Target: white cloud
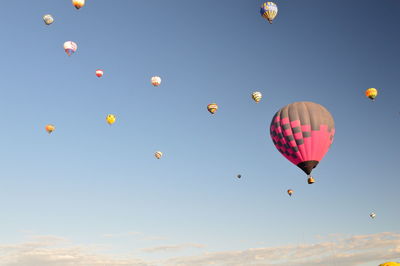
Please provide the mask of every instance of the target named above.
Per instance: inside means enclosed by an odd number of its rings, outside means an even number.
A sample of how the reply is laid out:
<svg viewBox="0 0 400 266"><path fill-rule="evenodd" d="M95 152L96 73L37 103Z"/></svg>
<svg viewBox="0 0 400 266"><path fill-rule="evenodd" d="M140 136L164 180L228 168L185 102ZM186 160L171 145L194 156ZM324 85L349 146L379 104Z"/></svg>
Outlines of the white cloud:
<svg viewBox="0 0 400 266"><path fill-rule="evenodd" d="M176 245L169 245L161 246L146 248L141 249L142 252L149 253L161 252L170 251L180 251L189 248L204 248L205 246L200 244L188 243L184 244Z"/></svg>
<svg viewBox="0 0 400 266"><path fill-rule="evenodd" d="M155 261L145 260L129 256L121 257L106 255L98 247L75 245L66 239L55 236L32 236L27 242L16 244L0 245L0 266L7 266L95 266L99 265L104 266L197 266L213 265L222 266L265 266L269 265L280 266L292 265L301 266L317 266L324 265L347 266L360 266L364 263L375 261L385 261L396 260L400 259L400 233L380 233L379 234L361 235L350 237L340 237L340 239L312 244L277 246L279 247L265 247L242 250L218 252L207 252L201 255L194 256L178 257ZM180 251L187 248L204 248L204 245L190 243L181 245L159 246L140 250L147 253L163 251Z"/></svg>
<svg viewBox="0 0 400 266"><path fill-rule="evenodd" d="M330 242L324 242L315 244L291 245L277 247L255 248L239 251L215 252L202 254L198 256L173 258L166 261L164 265L171 265L178 266L189 265L193 266L202 265L236 266L243 265L270 265L281 266L285 265L308 266L332 265L343 266L356 266L368 262L379 260L383 261L400 258L400 234L392 233L380 233L371 235L361 235Z"/></svg>

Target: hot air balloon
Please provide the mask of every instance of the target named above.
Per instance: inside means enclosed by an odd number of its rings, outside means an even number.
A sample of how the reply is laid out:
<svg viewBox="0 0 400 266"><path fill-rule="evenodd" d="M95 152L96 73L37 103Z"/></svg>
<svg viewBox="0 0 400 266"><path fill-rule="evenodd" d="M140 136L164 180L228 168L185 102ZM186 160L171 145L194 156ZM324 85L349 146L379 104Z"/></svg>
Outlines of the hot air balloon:
<svg viewBox="0 0 400 266"><path fill-rule="evenodd" d="M81 8L85 5L85 0L72 0L72 3L75 8L79 10Z"/></svg>
<svg viewBox="0 0 400 266"><path fill-rule="evenodd" d="M376 216L376 215L373 211L370 215L370 216L373 220Z"/></svg>
<svg viewBox="0 0 400 266"><path fill-rule="evenodd" d="M272 22L275 18L277 16L278 10L277 5L273 2L265 2L261 7L261 8L260 12L263 17L268 20L271 25L272 23Z"/></svg>
<svg viewBox="0 0 400 266"><path fill-rule="evenodd" d="M262 97L262 96L261 92L253 92L252 95L253 100L257 103L261 101Z"/></svg>
<svg viewBox="0 0 400 266"><path fill-rule="evenodd" d="M96 71L96 76L100 78L101 77L102 77L104 72L102 71L104 70L98 69Z"/></svg>
<svg viewBox="0 0 400 266"><path fill-rule="evenodd" d="M237 177L238 178L240 179L241 178L241 174L238 174Z"/></svg>
<svg viewBox="0 0 400 266"><path fill-rule="evenodd" d="M45 130L50 134L55 130L55 126L51 124L49 124L45 126Z"/></svg>
<svg viewBox="0 0 400 266"><path fill-rule="evenodd" d="M218 107L219 106L215 103L211 103L213 104L208 104L207 109L211 114L213 114L217 111Z"/></svg>
<svg viewBox="0 0 400 266"><path fill-rule="evenodd" d="M378 93L377 89L373 88L369 88L365 91L365 95L370 99L373 101L374 101L378 94Z"/></svg>
<svg viewBox="0 0 400 266"><path fill-rule="evenodd" d="M153 86L159 86L161 83L161 78L157 76L153 76L151 79L151 82Z"/></svg>
<svg viewBox="0 0 400 266"><path fill-rule="evenodd" d="M73 54L77 49L77 44L71 41L68 41L64 43L64 49L65 51L68 55L69 56Z"/></svg>
<svg viewBox="0 0 400 266"><path fill-rule="evenodd" d="M386 262L379 265L380 266L400 266L400 263L396 262Z"/></svg>
<svg viewBox="0 0 400 266"><path fill-rule="evenodd" d="M291 196L293 196L291 195L295 192L294 191L290 189L288 190L287 191L288 195Z"/></svg>
<svg viewBox="0 0 400 266"><path fill-rule="evenodd" d="M155 154L154 154L157 159L160 159L162 157L163 153L160 151L156 151Z"/></svg>
<svg viewBox="0 0 400 266"><path fill-rule="evenodd" d="M308 183L315 181L310 175L312 171L322 159L333 142L335 131L333 118L327 109L318 104L310 102L295 102L280 109L274 116L271 122L270 129L270 133L273 143L282 155L305 172L309 176Z"/></svg>
<svg viewBox="0 0 400 266"><path fill-rule="evenodd" d="M43 16L43 19L46 25L49 25L53 23L54 22L54 18L51 16L53 15L47 14Z"/></svg>
<svg viewBox="0 0 400 266"><path fill-rule="evenodd" d="M116 119L115 115L111 114L108 114L106 118L107 123L110 125L114 124L116 120Z"/></svg>

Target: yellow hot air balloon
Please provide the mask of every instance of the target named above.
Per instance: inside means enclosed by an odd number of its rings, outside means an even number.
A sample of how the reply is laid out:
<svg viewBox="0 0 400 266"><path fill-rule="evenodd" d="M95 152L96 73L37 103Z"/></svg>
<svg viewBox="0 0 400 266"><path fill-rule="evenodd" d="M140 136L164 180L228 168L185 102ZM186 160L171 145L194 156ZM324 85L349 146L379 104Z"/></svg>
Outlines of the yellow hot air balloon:
<svg viewBox="0 0 400 266"><path fill-rule="evenodd" d="M218 107L219 106L215 103L211 103L213 104L208 104L207 109L211 114L213 114L217 111Z"/></svg>
<svg viewBox="0 0 400 266"><path fill-rule="evenodd" d="M107 123L110 125L114 124L116 120L116 119L115 115L111 114L108 114L106 118Z"/></svg>
<svg viewBox="0 0 400 266"><path fill-rule="evenodd" d="M85 4L85 0L72 0L72 3L75 8L78 9L82 8Z"/></svg>
<svg viewBox="0 0 400 266"><path fill-rule="evenodd" d="M378 94L378 93L377 89L373 88L369 88L365 91L365 95L373 101L374 101Z"/></svg>
<svg viewBox="0 0 400 266"><path fill-rule="evenodd" d="M45 126L46 131L50 134L55 130L55 126L51 124L49 124Z"/></svg>
<svg viewBox="0 0 400 266"><path fill-rule="evenodd" d="M272 23L272 22L275 18L277 16L278 10L277 5L273 2L265 2L261 7L261 8L260 12L263 17L268 20L271 25Z"/></svg>
<svg viewBox="0 0 400 266"><path fill-rule="evenodd" d="M252 95L253 100L257 103L261 101L262 97L262 93L257 91L258 92L253 92Z"/></svg>
<svg viewBox="0 0 400 266"><path fill-rule="evenodd" d="M160 151L156 151L155 154L154 154L157 159L160 159L162 157L163 153Z"/></svg>
<svg viewBox="0 0 400 266"><path fill-rule="evenodd" d="M288 190L287 191L288 195L291 196L293 196L291 195L295 192L294 191L290 189Z"/></svg>
<svg viewBox="0 0 400 266"><path fill-rule="evenodd" d="M400 266L400 263L396 262L385 262L387 263L383 263L378 266Z"/></svg>

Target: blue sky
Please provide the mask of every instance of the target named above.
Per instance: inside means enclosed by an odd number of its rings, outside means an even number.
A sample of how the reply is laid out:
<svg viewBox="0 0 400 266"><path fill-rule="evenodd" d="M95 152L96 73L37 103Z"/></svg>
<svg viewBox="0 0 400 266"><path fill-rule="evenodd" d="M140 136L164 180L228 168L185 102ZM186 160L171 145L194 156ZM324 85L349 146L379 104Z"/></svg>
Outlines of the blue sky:
<svg viewBox="0 0 400 266"><path fill-rule="evenodd" d="M320 238L338 234L348 237L393 233L400 248L400 214L398 205L400 108L399 104L400 42L398 17L400 2L393 0L374 1L364 0L327 2L314 0L294 1L276 1L279 13L272 26L259 15L260 1L167 1L157 0L135 1L89 1L81 10L75 10L69 1L21 1L5 1L0 11L2 59L0 65L0 105L3 128L0 132L1 188L2 225L0 229L0 244L23 243L33 236L55 236L67 239L73 244L108 246L102 253L117 256L131 256L151 261L178 256L256 248L317 243ZM312 101L324 105L334 117L336 126L335 142L314 173L317 183L308 186L303 172L279 154L269 137L269 125L272 117L279 108L296 101ZM176 245L187 247L174 253L146 253L141 249ZM69 58L63 50L63 43L69 40L76 42L79 50ZM364 96L365 88L376 87L380 92L373 103ZM207 112L206 105L215 101L220 107L214 117ZM47 27L41 19L46 13L54 15L55 23ZM264 97L258 105L251 100L252 91L261 91ZM163 79L160 87L151 87L150 78L157 74ZM108 113L116 114L117 122L110 127L104 119ZM50 122L57 127L50 137L43 128ZM162 160L156 160L153 155L158 149L164 153ZM105 70L101 80L94 75L97 68ZM290 188L296 192L290 199L285 192ZM377 265L365 256L364 265ZM378 215L374 221L368 217L372 210ZM400 259L399 251L387 259Z"/></svg>

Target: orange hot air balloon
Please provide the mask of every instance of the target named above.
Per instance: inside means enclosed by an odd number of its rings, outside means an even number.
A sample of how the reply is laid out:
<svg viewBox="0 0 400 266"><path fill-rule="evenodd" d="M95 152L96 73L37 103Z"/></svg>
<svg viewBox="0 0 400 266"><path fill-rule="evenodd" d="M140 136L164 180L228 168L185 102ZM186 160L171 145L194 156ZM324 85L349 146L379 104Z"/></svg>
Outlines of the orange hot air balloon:
<svg viewBox="0 0 400 266"><path fill-rule="evenodd" d="M51 124L47 124L49 125L46 125L45 130L50 134L55 130L55 126Z"/></svg>
<svg viewBox="0 0 400 266"><path fill-rule="evenodd" d="M374 101L378 94L378 90L374 88L369 88L365 91L365 95L370 99L373 101Z"/></svg>
<svg viewBox="0 0 400 266"><path fill-rule="evenodd" d="M211 114L215 114L216 110L217 112L218 106L216 103L211 103L213 104L208 104L207 109Z"/></svg>
<svg viewBox="0 0 400 266"><path fill-rule="evenodd" d="M293 196L291 195L295 192L294 191L290 189L288 190L287 191L288 195L291 196Z"/></svg>
<svg viewBox="0 0 400 266"><path fill-rule="evenodd" d="M78 9L82 8L85 4L85 0L72 0L72 3L75 8Z"/></svg>

